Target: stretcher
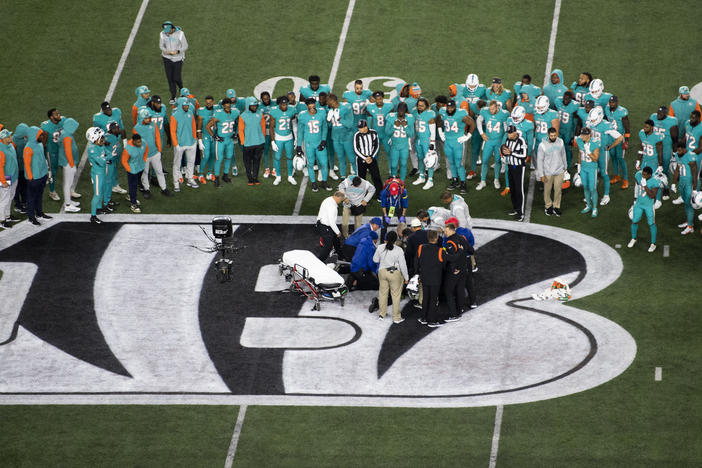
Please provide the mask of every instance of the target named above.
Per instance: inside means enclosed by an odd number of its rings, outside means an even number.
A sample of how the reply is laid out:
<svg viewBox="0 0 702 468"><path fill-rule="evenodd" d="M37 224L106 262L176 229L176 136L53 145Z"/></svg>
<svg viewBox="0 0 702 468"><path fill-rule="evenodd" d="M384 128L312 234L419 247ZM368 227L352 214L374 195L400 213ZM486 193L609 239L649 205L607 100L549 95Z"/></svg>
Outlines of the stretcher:
<svg viewBox="0 0 702 468"><path fill-rule="evenodd" d="M290 291L299 292L314 302L313 310L321 310L321 301L338 301L343 308L345 295L348 291L343 277L336 271L317 258L313 253L307 250L292 250L283 253L279 266L279 274L285 276L286 281L290 281Z"/></svg>

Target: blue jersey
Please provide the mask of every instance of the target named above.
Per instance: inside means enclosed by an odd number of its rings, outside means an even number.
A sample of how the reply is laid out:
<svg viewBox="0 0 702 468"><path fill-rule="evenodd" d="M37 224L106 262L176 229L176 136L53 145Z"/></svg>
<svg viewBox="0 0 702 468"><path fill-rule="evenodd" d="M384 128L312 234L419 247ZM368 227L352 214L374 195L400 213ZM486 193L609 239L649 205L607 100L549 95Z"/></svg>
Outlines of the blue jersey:
<svg viewBox="0 0 702 468"><path fill-rule="evenodd" d="M326 119L326 112L322 109L317 109L314 115L305 110L298 115L298 131L297 135L298 139L298 145L302 145L303 142L310 145L318 145L327 138L328 126Z"/></svg>
<svg viewBox="0 0 702 468"><path fill-rule="evenodd" d="M519 135L526 141L527 145L527 154L532 156L534 148L534 123L524 118L520 123L516 123L510 119L509 124L514 125L516 128Z"/></svg>
<svg viewBox="0 0 702 468"><path fill-rule="evenodd" d="M397 114L394 112L389 114L386 123L386 136L390 137L392 147L407 148L410 139L414 138L415 120L414 115L407 113L405 116L406 124L401 126L396 126L394 125L398 118Z"/></svg>
<svg viewBox="0 0 702 468"><path fill-rule="evenodd" d="M585 94L584 101L591 100L595 102L596 107L600 107L604 110L608 107L609 99L613 96L609 93L603 92L599 98L595 98L591 93Z"/></svg>
<svg viewBox="0 0 702 468"><path fill-rule="evenodd" d="M613 124L603 119L599 124L594 126L595 127L590 127L592 131L592 139L600 142L601 152L602 152L614 142L618 138L622 135L619 132L613 129Z"/></svg>
<svg viewBox="0 0 702 468"><path fill-rule="evenodd" d="M40 127L42 131L46 132L48 134L47 145L47 152L50 154L58 154L59 147L60 133L62 128L65 121L65 117L61 117L60 121L56 123L49 119L41 123Z"/></svg>
<svg viewBox="0 0 702 468"><path fill-rule="evenodd" d="M572 90L575 96L575 100L580 106L584 106L585 101L585 97L589 92L589 86L580 86L577 82L573 82L571 86L571 90Z"/></svg>
<svg viewBox="0 0 702 468"><path fill-rule="evenodd" d="M476 104L480 100L486 100L486 89L483 84L479 84L472 92L467 86L463 86L461 95L471 104Z"/></svg>
<svg viewBox="0 0 702 468"><path fill-rule="evenodd" d="M108 160L107 155L106 147L97 145L92 143L88 143L87 151L88 153L88 160L91 166L91 174L104 174L106 170L107 160Z"/></svg>
<svg viewBox="0 0 702 468"><path fill-rule="evenodd" d="M502 109L505 107L507 102L513 98L512 92L507 89L503 89L500 94L495 93L491 88L486 90L486 101L490 101L493 100L497 101L499 108Z"/></svg>
<svg viewBox="0 0 702 468"><path fill-rule="evenodd" d="M575 137L575 140L580 153L579 159L581 164L581 168L584 169L596 170L598 166L597 161L593 160L590 156L596 149L600 148L600 143L592 138L586 143L583 140L581 136ZM599 157L603 157L600 149L600 153Z"/></svg>
<svg viewBox="0 0 702 468"><path fill-rule="evenodd" d="M613 110L607 105L605 108L605 115L607 119L612 123L613 129L621 133L625 131L622 119L628 116L628 111L625 107L621 106L617 106L617 108Z"/></svg>
<svg viewBox="0 0 702 468"><path fill-rule="evenodd" d="M560 129L561 133L564 133L564 130L570 130L574 125L575 114L579 108L578 104L572 100L566 106L563 102L562 96L556 99L555 103L555 107L558 113L560 124Z"/></svg>
<svg viewBox="0 0 702 468"><path fill-rule="evenodd" d="M693 163L697 163L698 161L697 155L693 152L689 151L682 156L677 156L677 161L679 169L679 184L682 185L684 184L691 185L692 181L692 177L693 173L691 165Z"/></svg>
<svg viewBox="0 0 702 468"><path fill-rule="evenodd" d="M239 110L232 108L228 114L224 109L219 109L214 113L213 118L217 119L216 133L219 137L226 138L232 138L232 137L236 131L236 127L237 119L240 114Z"/></svg>
<svg viewBox="0 0 702 468"><path fill-rule="evenodd" d="M415 115L415 131L418 138L423 141L430 141L431 137L430 126L430 120L431 120L436 118L436 114L433 110L427 109L421 113L417 112Z"/></svg>
<svg viewBox="0 0 702 468"><path fill-rule="evenodd" d="M650 118L654 123L654 132L659 134L664 137L663 140L663 153L665 157L669 157L672 152L672 145L671 128L677 126L677 121L674 117L666 116L663 120L659 120L656 113L651 114Z"/></svg>
<svg viewBox="0 0 702 468"><path fill-rule="evenodd" d="M347 102L340 102L338 109L332 109L327 113L329 125L332 133L332 138L337 141L347 141L353 138L354 130L356 126L354 122L354 115L352 105Z"/></svg>
<svg viewBox="0 0 702 468"><path fill-rule="evenodd" d="M663 141L663 136L654 132L648 135L642 130L639 133L639 138L641 142L643 149L642 161L643 161L642 167L652 164L658 165L658 156L657 143ZM655 170L656 166L651 168Z"/></svg>
<svg viewBox="0 0 702 468"><path fill-rule="evenodd" d="M652 207L655 202L655 198L651 198L646 192L642 184L643 176L642 172L638 171L635 175L636 184L635 191L635 204L644 207ZM658 181L655 177L651 177L646 180L646 187L651 190L657 188L661 188Z"/></svg>
<svg viewBox="0 0 702 468"><path fill-rule="evenodd" d="M685 134L687 150L690 151L695 151L699 147L700 139L702 139L702 124L698 123L694 128L689 120L685 124Z"/></svg>
<svg viewBox="0 0 702 468"><path fill-rule="evenodd" d="M389 102L383 102L383 105L380 107L375 103L370 104L366 109L367 113L371 115L372 121L371 127L377 131L379 138L383 138L385 135L385 123L387 119L388 114L392 111L393 105Z"/></svg>
<svg viewBox="0 0 702 468"><path fill-rule="evenodd" d="M279 107L271 107L270 118L274 119L275 123L275 134L274 138L282 141L286 141L293 138L292 129L292 120L297 115L297 111L292 107L288 106L286 110L282 111Z"/></svg>
<svg viewBox="0 0 702 468"><path fill-rule="evenodd" d="M353 111L353 118L356 123L366 114L366 109L369 103L368 101L372 94L370 90L362 90L360 95L354 91L350 91L344 92L343 97L351 106Z"/></svg>
<svg viewBox="0 0 702 468"><path fill-rule="evenodd" d="M148 106L143 108L145 108L149 110L151 117L153 122L159 130L162 144L165 143L166 139L165 125L166 119L166 110L165 106L162 106L160 111L156 111L156 110Z"/></svg>

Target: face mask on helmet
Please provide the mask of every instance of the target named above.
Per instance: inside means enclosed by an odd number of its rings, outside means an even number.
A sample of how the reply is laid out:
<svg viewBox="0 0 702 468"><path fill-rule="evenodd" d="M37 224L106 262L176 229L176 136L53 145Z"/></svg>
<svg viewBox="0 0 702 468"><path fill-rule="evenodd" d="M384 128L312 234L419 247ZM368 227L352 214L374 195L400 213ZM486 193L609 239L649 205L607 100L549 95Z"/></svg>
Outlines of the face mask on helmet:
<svg viewBox="0 0 702 468"><path fill-rule="evenodd" d="M545 113L548 109L550 105L549 97L545 96L539 96L536 100L535 107L536 111L540 114L541 114Z"/></svg>
<svg viewBox="0 0 702 468"><path fill-rule="evenodd" d="M590 94L596 98L598 98L602 95L604 87L603 84L602 80L598 79L594 79L590 84L589 88Z"/></svg>
<svg viewBox="0 0 702 468"><path fill-rule="evenodd" d="M525 109L523 107L517 106L512 110L511 115L511 119L512 119L514 123L520 123L524 120L526 113Z"/></svg>
<svg viewBox="0 0 702 468"><path fill-rule="evenodd" d="M469 74L467 77L466 82L466 86L472 93L477 88L479 84L479 80L477 75L475 74Z"/></svg>

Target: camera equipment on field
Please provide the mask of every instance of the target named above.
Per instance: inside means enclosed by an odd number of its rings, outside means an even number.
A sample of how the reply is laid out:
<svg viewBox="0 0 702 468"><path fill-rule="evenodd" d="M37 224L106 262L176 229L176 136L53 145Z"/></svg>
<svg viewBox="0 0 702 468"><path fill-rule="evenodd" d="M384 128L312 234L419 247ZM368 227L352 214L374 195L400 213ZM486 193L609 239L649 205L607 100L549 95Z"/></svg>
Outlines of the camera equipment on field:
<svg viewBox="0 0 702 468"><path fill-rule="evenodd" d="M219 252L221 256L215 262L214 266L217 278L219 282L223 282L232 281L231 272L234 261L230 257L245 247L242 245L238 245L238 239L233 236L233 228L231 218L223 216L218 216L213 218L211 223L212 235L209 235L205 228L200 225L200 228L208 239L211 241L212 245L204 248L192 245L190 246L206 253L215 253ZM244 233L248 232L253 228L248 228Z"/></svg>

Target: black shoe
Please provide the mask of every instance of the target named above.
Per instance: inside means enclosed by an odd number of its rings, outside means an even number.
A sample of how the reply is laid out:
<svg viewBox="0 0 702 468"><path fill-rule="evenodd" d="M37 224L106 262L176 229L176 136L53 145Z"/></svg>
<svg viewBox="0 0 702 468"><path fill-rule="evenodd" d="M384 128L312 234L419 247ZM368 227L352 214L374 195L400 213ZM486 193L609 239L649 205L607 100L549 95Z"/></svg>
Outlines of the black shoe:
<svg viewBox="0 0 702 468"><path fill-rule="evenodd" d="M17 222L21 220L21 219L16 217L12 215L11 214L9 218L7 218L7 221L12 222Z"/></svg>
<svg viewBox="0 0 702 468"><path fill-rule="evenodd" d="M103 222L96 216L91 216L90 221L93 224L100 224Z"/></svg>
<svg viewBox="0 0 702 468"><path fill-rule="evenodd" d="M327 185L326 181L322 181L321 183L321 187L327 191L331 191L332 189L331 187Z"/></svg>
<svg viewBox="0 0 702 468"><path fill-rule="evenodd" d="M545 209L545 213L548 217L549 216L553 215L554 212L552 207L550 207Z"/></svg>
<svg viewBox="0 0 702 468"><path fill-rule="evenodd" d="M422 304L417 301L413 301L413 307L418 309L422 309Z"/></svg>
<svg viewBox="0 0 702 468"><path fill-rule="evenodd" d="M99 208L96 210L96 214L99 215L106 214L106 212L103 208Z"/></svg>
<svg viewBox="0 0 702 468"><path fill-rule="evenodd" d="M368 313L373 313L374 311L379 310L379 302L377 298L373 298L370 305L368 311L370 312Z"/></svg>
<svg viewBox="0 0 702 468"><path fill-rule="evenodd" d="M408 175L408 177L412 177L414 176L418 173L418 169L417 168L413 168Z"/></svg>
<svg viewBox="0 0 702 468"><path fill-rule="evenodd" d="M442 326L443 324L439 322L430 322L426 325L431 328L436 328Z"/></svg>
<svg viewBox="0 0 702 468"><path fill-rule="evenodd" d="M318 192L319 189L318 186L317 182L312 182L311 187L312 192Z"/></svg>
<svg viewBox="0 0 702 468"><path fill-rule="evenodd" d="M160 191L164 196L168 197L172 197L173 195L172 191L171 193L167 188Z"/></svg>
<svg viewBox="0 0 702 468"><path fill-rule="evenodd" d="M451 316L446 319L447 322L453 322L458 321L462 318L461 317L457 315L458 316Z"/></svg>
<svg viewBox="0 0 702 468"><path fill-rule="evenodd" d="M562 216L560 215L562 214L560 209L558 208L554 208L554 214L558 217Z"/></svg>
<svg viewBox="0 0 702 468"><path fill-rule="evenodd" d="M466 182L464 181L460 183L460 193L465 194L467 191Z"/></svg>
<svg viewBox="0 0 702 468"><path fill-rule="evenodd" d="M111 208L114 208L120 204L119 202L115 202L114 200L110 200L107 206Z"/></svg>
<svg viewBox="0 0 702 468"><path fill-rule="evenodd" d="M40 213L39 212L38 217L45 219L52 219L53 217L48 215L45 213Z"/></svg>
<svg viewBox="0 0 702 468"><path fill-rule="evenodd" d="M478 305L474 303L475 304L471 304L470 306L470 309L474 309L478 307Z"/></svg>
<svg viewBox="0 0 702 468"><path fill-rule="evenodd" d="M224 181L226 183L231 183L232 181L228 174L225 173L222 177L222 181Z"/></svg>
<svg viewBox="0 0 702 468"><path fill-rule="evenodd" d="M115 209L108 204L107 206L103 207L102 211L103 211L104 214L107 214L115 211Z"/></svg>
<svg viewBox="0 0 702 468"><path fill-rule="evenodd" d="M449 190L454 190L460 186L458 179L454 178L452 181L452 183L446 188Z"/></svg>
<svg viewBox="0 0 702 468"><path fill-rule="evenodd" d="M417 319L419 323L423 325L427 325L428 322L423 318L422 319L421 317Z"/></svg>
<svg viewBox="0 0 702 468"><path fill-rule="evenodd" d="M27 213L26 208L23 208L25 207L15 205L14 210L16 212L20 214L25 214Z"/></svg>
<svg viewBox="0 0 702 468"><path fill-rule="evenodd" d="M524 221L525 218L523 214L521 214L517 216L516 221L520 222Z"/></svg>
<svg viewBox="0 0 702 468"><path fill-rule="evenodd" d="M215 175L214 184L215 188L220 188L221 186L220 177L216 176Z"/></svg>
<svg viewBox="0 0 702 468"><path fill-rule="evenodd" d="M513 216L518 215L518 211L514 210L513 210L508 213L509 216Z"/></svg>
<svg viewBox="0 0 702 468"><path fill-rule="evenodd" d="M29 218L29 222L34 225L39 226L42 224L35 218Z"/></svg>
<svg viewBox="0 0 702 468"><path fill-rule="evenodd" d="M150 190L145 190L142 192L145 199L150 199L151 197L151 195Z"/></svg>
<svg viewBox="0 0 702 468"><path fill-rule="evenodd" d="M1 227L8 229L13 227L9 220L6 220L1 223L0 224Z"/></svg>

